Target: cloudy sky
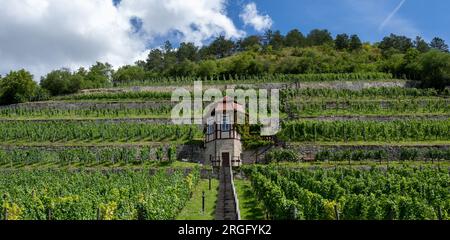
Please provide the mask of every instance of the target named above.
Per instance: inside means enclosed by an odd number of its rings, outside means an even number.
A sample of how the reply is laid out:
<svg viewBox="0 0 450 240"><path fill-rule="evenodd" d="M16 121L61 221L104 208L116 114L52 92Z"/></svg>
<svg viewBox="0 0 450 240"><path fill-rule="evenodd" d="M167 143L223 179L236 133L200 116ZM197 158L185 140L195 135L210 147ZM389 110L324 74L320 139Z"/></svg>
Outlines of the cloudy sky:
<svg viewBox="0 0 450 240"><path fill-rule="evenodd" d="M52 70L64 67L75 69L81 66L89 66L97 61L110 62L116 67L134 62L145 57L149 49L160 46L164 40L168 39L175 43L182 41L190 41L200 45L206 43L216 36L221 35L237 39L250 34L261 33L268 29L280 30L284 33L293 28L297 28L304 32L317 28L327 28L334 34L343 32L359 34L363 40L373 42L378 41L391 32L412 37L420 35L429 40L435 36L439 36L450 42L450 33L448 29L450 18L448 14L450 7L450 1L442 0L270 0L91 0L0 0L0 74L23 68L32 72L36 78Z"/></svg>

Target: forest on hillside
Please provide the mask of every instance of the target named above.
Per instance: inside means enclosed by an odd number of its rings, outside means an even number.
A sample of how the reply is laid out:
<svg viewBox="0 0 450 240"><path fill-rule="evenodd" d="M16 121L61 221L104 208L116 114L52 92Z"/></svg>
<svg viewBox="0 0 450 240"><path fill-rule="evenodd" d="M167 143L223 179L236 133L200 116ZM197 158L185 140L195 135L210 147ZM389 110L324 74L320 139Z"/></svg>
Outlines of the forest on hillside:
<svg viewBox="0 0 450 240"><path fill-rule="evenodd" d="M164 79L210 79L225 80L267 76L293 74L319 74L376 73L389 73L396 78L422 81L423 87L444 88L450 84L450 57L449 48L443 39L436 37L429 43L419 36L414 39L393 34L376 43L364 43L357 35L339 34L335 37L327 30L315 29L306 35L295 29L284 35L278 31L268 31L262 36L253 35L236 41L219 36L208 45L200 47L190 43L182 43L175 48L168 40L162 48L155 48L150 51L147 58L130 65L122 66L116 70L108 63L98 62L88 69L82 68L75 70L64 68L52 71L41 78L40 84L34 83L32 74L26 70L12 71L4 77L0 76L0 104L8 104L32 101L46 100L51 96L71 94L84 89L111 87L133 82L160 82Z"/></svg>

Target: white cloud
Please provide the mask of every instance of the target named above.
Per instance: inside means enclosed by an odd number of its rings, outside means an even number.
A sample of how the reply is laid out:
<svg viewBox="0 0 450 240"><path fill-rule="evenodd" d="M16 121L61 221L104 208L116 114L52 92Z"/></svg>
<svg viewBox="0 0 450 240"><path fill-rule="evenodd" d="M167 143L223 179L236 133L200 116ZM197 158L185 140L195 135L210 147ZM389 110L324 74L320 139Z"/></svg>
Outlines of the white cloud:
<svg viewBox="0 0 450 240"><path fill-rule="evenodd" d="M243 32L237 29L231 19L226 16L226 0L167 0L163 1L157 0L123 0L118 9L128 17L137 17L143 20L143 29L148 37L161 36L174 31L178 33L183 41L188 41L200 44L212 36L216 36L224 33L226 37L233 38L244 36Z"/></svg>
<svg viewBox="0 0 450 240"><path fill-rule="evenodd" d="M86 67L98 61L109 62L115 66L133 63L145 53L147 44L156 37L163 37L175 31L182 41L192 41L198 44L212 37L223 34L229 37L241 37L244 33L235 27L232 21L227 16L225 10L226 0L167 0L163 1L155 0L123 0L117 8L110 0L0 0L0 73L22 68L29 70L38 77L52 70L62 67L76 68L82 66ZM133 35L133 28L130 23L130 17L139 17L142 21L142 32Z"/></svg>
<svg viewBox="0 0 450 240"><path fill-rule="evenodd" d="M13 69L26 68L36 75L40 76L52 69L63 67L71 67L88 66L97 60L110 62L115 65L121 65L132 59L136 53L143 48L143 43L129 35L131 28L126 18L120 14L110 1L104 0L84 0L80 1L62 0L18 0L14 1L0 0L0 60L0 71L5 72Z"/></svg>
<svg viewBox="0 0 450 240"><path fill-rule="evenodd" d="M256 4L252 2L248 4L244 7L243 11L240 15L241 19L243 20L245 25L249 25L253 27L256 30L260 32L271 28L273 22L269 15L260 15L258 12Z"/></svg>

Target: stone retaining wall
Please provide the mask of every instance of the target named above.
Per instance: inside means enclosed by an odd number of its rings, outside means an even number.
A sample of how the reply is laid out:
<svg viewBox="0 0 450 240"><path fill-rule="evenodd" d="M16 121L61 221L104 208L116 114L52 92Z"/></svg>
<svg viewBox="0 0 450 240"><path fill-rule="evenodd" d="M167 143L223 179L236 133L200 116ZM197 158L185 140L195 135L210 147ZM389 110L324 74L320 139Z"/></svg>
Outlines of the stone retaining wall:
<svg viewBox="0 0 450 240"><path fill-rule="evenodd" d="M423 153L429 149L446 150L450 149L450 145L438 145L432 146L434 145L426 146L422 145L412 146L397 146L393 145L361 146L346 146L340 145L332 146L310 145L305 145L299 146L291 145L287 147L297 152L298 152L300 156L306 160L314 160L317 153L328 150L333 152L334 151L344 151L348 150L353 151L363 150L370 151L374 151L383 150L387 152L388 158L394 160L399 159L401 150L404 149L417 149Z"/></svg>
<svg viewBox="0 0 450 240"><path fill-rule="evenodd" d="M360 90L365 88L380 87L417 87L420 82L405 80L389 80L381 81L373 80L338 81L309 82L293 83L286 82L284 83L260 83L248 84L244 83L240 84L221 84L203 85L203 88L214 88L222 90L233 88L269 89L277 88L278 89L297 88L301 89L312 88L328 88L341 89ZM94 93L105 92L110 93L133 92L148 91L171 92L179 88L183 88L190 91L193 91L194 83L190 85L178 86L142 86L119 88L84 90L81 92L86 93Z"/></svg>

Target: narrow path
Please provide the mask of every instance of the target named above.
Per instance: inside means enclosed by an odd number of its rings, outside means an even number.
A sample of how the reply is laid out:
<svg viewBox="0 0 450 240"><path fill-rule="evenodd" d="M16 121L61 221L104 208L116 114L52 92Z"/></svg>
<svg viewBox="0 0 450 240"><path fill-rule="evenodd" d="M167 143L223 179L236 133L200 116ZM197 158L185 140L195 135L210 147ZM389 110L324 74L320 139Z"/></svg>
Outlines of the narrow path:
<svg viewBox="0 0 450 240"><path fill-rule="evenodd" d="M228 166L222 166L220 170L219 184L219 188L218 201L216 207L216 220L240 220L239 206L237 198L236 190L235 190L233 178L232 167Z"/></svg>

